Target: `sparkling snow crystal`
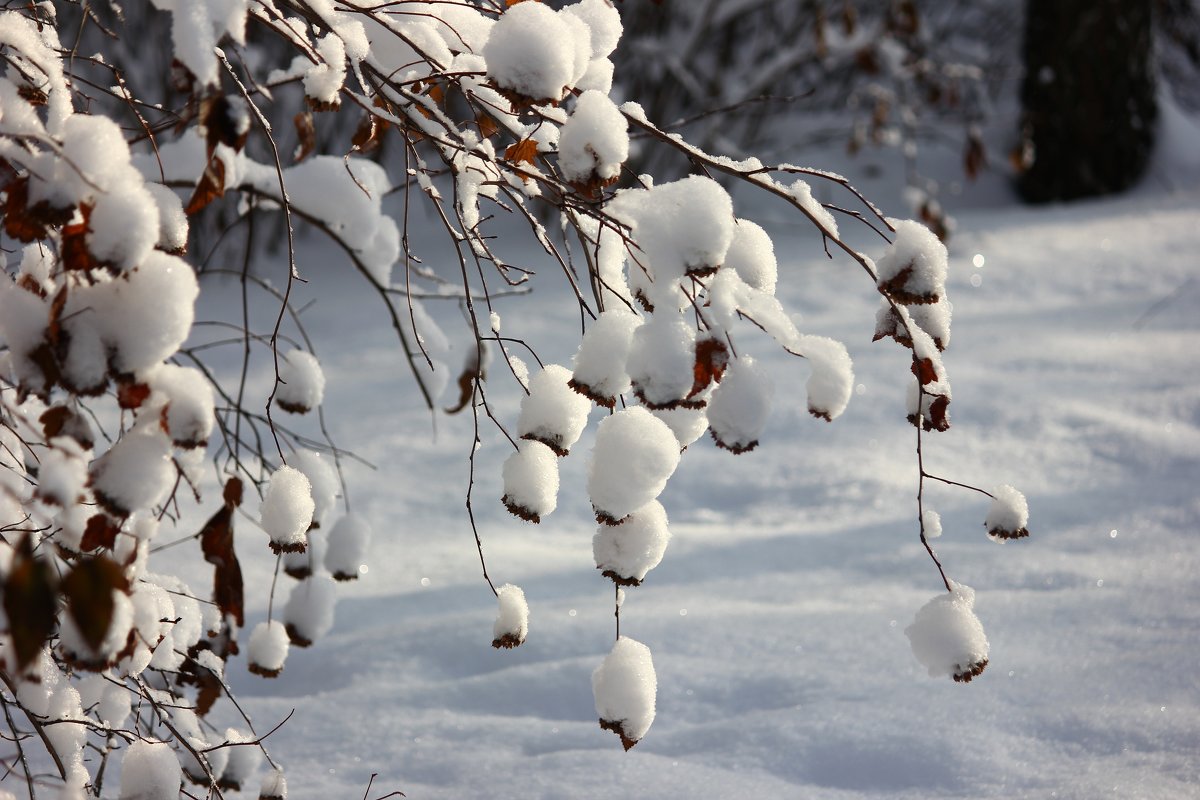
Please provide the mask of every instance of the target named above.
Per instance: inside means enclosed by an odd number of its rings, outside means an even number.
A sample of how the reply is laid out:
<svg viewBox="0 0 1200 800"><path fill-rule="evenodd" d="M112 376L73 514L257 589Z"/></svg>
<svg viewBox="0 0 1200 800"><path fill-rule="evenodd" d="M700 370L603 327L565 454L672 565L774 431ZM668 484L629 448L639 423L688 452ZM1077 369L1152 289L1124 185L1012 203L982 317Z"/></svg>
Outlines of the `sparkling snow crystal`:
<svg viewBox="0 0 1200 800"><path fill-rule="evenodd" d="M1028 537L1029 533L1027 527L1029 514L1026 498L1021 492L1009 485L1001 485L993 491L993 499L985 523L989 535L996 541Z"/></svg>
<svg viewBox="0 0 1200 800"><path fill-rule="evenodd" d="M292 552L302 552L305 548L305 534L311 523L315 506L308 478L297 469L284 465L272 474L265 491L260 511L262 528L270 535L270 546L275 553Z"/></svg>
<svg viewBox="0 0 1200 800"><path fill-rule="evenodd" d="M670 428L644 408L636 406L616 412L599 423L589 466L588 492L599 521L610 524L619 521L656 498L662 491L680 461L679 443Z"/></svg>
<svg viewBox="0 0 1200 800"><path fill-rule="evenodd" d="M975 594L972 588L955 583L953 591L935 596L919 610L913 623L905 629L915 656L933 678L949 674L956 682L968 682L982 673L988 662L989 645L981 623L973 611Z"/></svg>
<svg viewBox="0 0 1200 800"><path fill-rule="evenodd" d="M523 590L518 585L506 584L497 588L498 614L493 627L493 647L511 649L523 643L527 635L529 611Z"/></svg>
<svg viewBox="0 0 1200 800"><path fill-rule="evenodd" d="M649 647L623 635L617 641L600 666L593 672L592 681L596 709L600 719L600 726L619 735L626 750L634 746L648 731L655 717L657 681Z"/></svg>

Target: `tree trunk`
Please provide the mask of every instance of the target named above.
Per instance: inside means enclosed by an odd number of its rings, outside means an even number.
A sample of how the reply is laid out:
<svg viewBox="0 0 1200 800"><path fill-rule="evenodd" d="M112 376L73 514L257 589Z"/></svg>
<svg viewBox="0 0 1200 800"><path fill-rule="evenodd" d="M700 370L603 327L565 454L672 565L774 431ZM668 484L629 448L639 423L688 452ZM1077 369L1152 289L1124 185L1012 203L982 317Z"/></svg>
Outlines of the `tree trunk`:
<svg viewBox="0 0 1200 800"><path fill-rule="evenodd" d="M1022 87L1022 132L1025 167L1017 183L1021 194L1028 202L1044 202L1107 194L1128 188L1142 175L1152 149L1157 112L1152 54L1152 0L1027 0L1025 37L1023 52L1025 71Z"/></svg>

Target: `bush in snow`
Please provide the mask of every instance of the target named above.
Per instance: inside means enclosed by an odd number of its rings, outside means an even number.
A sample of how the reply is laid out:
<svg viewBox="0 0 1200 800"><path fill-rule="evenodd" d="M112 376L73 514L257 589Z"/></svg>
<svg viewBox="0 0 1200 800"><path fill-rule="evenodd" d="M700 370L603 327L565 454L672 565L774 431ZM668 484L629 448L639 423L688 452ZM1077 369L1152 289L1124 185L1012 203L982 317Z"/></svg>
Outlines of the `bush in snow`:
<svg viewBox="0 0 1200 800"><path fill-rule="evenodd" d="M843 215L888 240L872 258L840 235L838 201L820 202L810 180L849 190L845 180L816 170L717 156L656 125L638 104L613 99L622 13L608 0L580 0L555 10L539 2L422 4L420 14L305 0L274 5L202 2L158 3L138 14L71 4L28 4L0 9L0 588L0 665L17 708L8 738L43 748L64 794L100 791L103 768L85 752L124 750L120 796L176 796L182 772L208 791L261 784L264 798L287 794L278 764L258 779L264 744L216 722L237 712L225 675L239 655L260 676L279 676L292 644L310 644L331 629L338 582L364 575L371 528L349 511L342 469L349 456L327 435L324 374L301 314L314 299L303 275L312 265L292 233L300 223L318 230L346 256L345 271L376 297L423 403L435 413L451 376L446 364L463 364L454 413L470 408L475 433L467 507L476 481L503 482L503 505L525 521L540 522L558 506L561 459L585 442L588 498L601 527L592 540L595 566L620 587L637 587L666 552L668 484L685 450L705 433L734 453L751 450L768 429L768 360L752 353L760 336L808 363L807 410L830 421L846 409L855 378L846 346L796 327L772 240L717 178L770 194L816 228L829 250L863 269L881 300L875 333L906 348L901 373L915 377L907 413L919 436L949 428L950 381L941 355L950 342L949 259L934 230L867 210ZM579 308L558 343L576 352L572 371L553 364L531 372L519 313L502 336L501 312L537 280L528 249L512 261L492 219L498 209L528 222L532 241L565 276ZM655 678L648 647L621 637L594 677L598 713L629 747L645 734L654 715ZM953 608L920 613L914 640L952 643L916 651L962 673L983 663L960 608L971 603L934 558ZM504 649L525 641L530 611L519 587L500 585L492 641ZM633 136L642 148L681 154L703 174L665 181L627 170ZM1028 509L1019 491L997 489L985 526L996 540L1027 536ZM421 204L444 228L450 258L408 235L407 221ZM240 557L261 559L303 582L246 585ZM457 298L466 328L444 331L422 302L427 298ZM188 551L211 572L211 591L196 592L177 576ZM249 520L268 533L270 549L238 553L234 529ZM127 46L146 32L147 18L170 27L170 52ZM197 298L228 283L241 297L215 297L197 325ZM919 528L926 547L941 529L930 510ZM271 228L284 258L257 258ZM521 395L515 422L492 398ZM172 533L199 508L203 526ZM601 406L593 438L586 438L592 404ZM24 762L8 771L34 781ZM49 732L34 739L22 719ZM262 622L245 633L247 610ZM469 515L483 562L482 535ZM269 303L266 330L256 312Z"/></svg>

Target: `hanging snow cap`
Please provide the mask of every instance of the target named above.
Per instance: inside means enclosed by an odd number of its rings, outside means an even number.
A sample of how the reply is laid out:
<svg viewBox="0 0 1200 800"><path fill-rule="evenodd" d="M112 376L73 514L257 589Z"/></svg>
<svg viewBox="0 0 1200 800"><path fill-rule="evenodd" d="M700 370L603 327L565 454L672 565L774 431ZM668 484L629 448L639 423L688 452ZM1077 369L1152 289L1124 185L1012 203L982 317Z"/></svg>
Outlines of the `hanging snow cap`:
<svg viewBox="0 0 1200 800"><path fill-rule="evenodd" d="M259 794L259 800L287 800L287 783L283 770L278 768L270 770L263 778Z"/></svg>
<svg viewBox="0 0 1200 800"><path fill-rule="evenodd" d="M748 355L733 361L709 401L707 414L712 437L718 446L735 454L740 454L754 449L769 417L773 387L770 377L762 365Z"/></svg>
<svg viewBox="0 0 1200 800"><path fill-rule="evenodd" d="M922 513L921 521L924 534L927 539L939 538L943 532L941 517L938 512L932 509L925 508Z"/></svg>
<svg viewBox="0 0 1200 800"><path fill-rule="evenodd" d="M989 535L995 542L1028 537L1029 533L1027 526L1029 516L1027 500L1021 492L1009 485L1001 485L993 491L993 499L985 523Z"/></svg>
<svg viewBox="0 0 1200 800"><path fill-rule="evenodd" d="M199 369L164 363L153 369L146 379L149 387L166 395L166 402L161 413L162 430L170 436L174 445L184 449L205 447L215 423L215 404L212 386Z"/></svg>
<svg viewBox="0 0 1200 800"><path fill-rule="evenodd" d="M801 335L797 342L798 351L811 363L812 371L806 385L809 413L816 417L830 422L843 413L851 397L854 378L852 362L844 344L828 337Z"/></svg>
<svg viewBox="0 0 1200 800"><path fill-rule="evenodd" d="M648 572L661 562L670 538L667 515L662 505L654 500L632 513L619 526L601 526L593 538L593 554L597 569L602 570L602 575L611 579L617 586L639 586Z"/></svg>
<svg viewBox="0 0 1200 800"><path fill-rule="evenodd" d="M328 574L314 573L293 587L284 610L283 618L288 636L292 644L301 647L309 647L318 639L324 636L333 627L336 593L334 581Z"/></svg>
<svg viewBox="0 0 1200 800"><path fill-rule="evenodd" d="M564 7L562 13L576 16L587 25L590 35L591 54L594 59L606 58L615 51L623 31L620 14L609 0L579 0L581 1Z"/></svg>
<svg viewBox="0 0 1200 800"><path fill-rule="evenodd" d="M614 407L618 396L629 390L631 385L626 365L634 331L642 324L641 318L623 309L612 309L601 313L584 334L574 360L574 373L568 385L573 389L599 405L610 409Z"/></svg>
<svg viewBox="0 0 1200 800"><path fill-rule="evenodd" d="M529 383L529 393L522 401L518 425L518 435L523 439L541 442L560 456L566 456L571 448L579 439L586 424L591 405L586 398L570 388L571 373L565 368L555 363L547 366L532 377Z"/></svg>
<svg viewBox="0 0 1200 800"><path fill-rule="evenodd" d="M345 514L334 526L330 533L324 559L325 566L336 580L343 581L356 580L364 569L364 563L372 532L370 525L364 517L356 514Z"/></svg>
<svg viewBox="0 0 1200 800"><path fill-rule="evenodd" d="M935 596L919 610L912 624L905 629L915 656L933 678L949 674L955 682L969 682L983 672L988 663L989 644L980 621L973 611L975 592L968 586L953 583L951 592Z"/></svg>
<svg viewBox="0 0 1200 800"><path fill-rule="evenodd" d="M753 288L770 295L775 295L778 266L772 241L764 229L756 223L748 219L738 218L734 227L734 233L725 260L725 267L735 270L745 283Z"/></svg>
<svg viewBox="0 0 1200 800"><path fill-rule="evenodd" d="M269 534L271 550L277 554L288 552L303 552L306 547L306 533L311 523L315 505L312 495L310 482L304 474L292 467L284 465L273 473L266 488L260 510L262 528Z"/></svg>
<svg viewBox="0 0 1200 800"><path fill-rule="evenodd" d="M164 499L170 491L175 477L175 469L170 457L171 443L165 436L151 429L134 429L118 440L104 455L91 463L91 484L96 497L103 507L116 517L126 518L136 510L153 508Z"/></svg>
<svg viewBox="0 0 1200 800"><path fill-rule="evenodd" d="M598 196L600 189L613 183L618 178L622 164L629 158L628 121L607 95L592 89L581 94L571 115L561 128L558 147L560 168L566 181L581 187L590 196Z"/></svg>
<svg viewBox="0 0 1200 800"><path fill-rule="evenodd" d="M669 304L677 290L679 280L685 276L702 277L716 272L724 262L734 234L734 219L732 201L727 192L712 178L693 175L677 181L656 186L633 204L634 238L644 252L654 280L650 301L656 306Z"/></svg>
<svg viewBox="0 0 1200 800"><path fill-rule="evenodd" d="M175 797L179 794L182 781L182 772L176 753L167 743L138 739L128 746L121 763L120 800L144 800L150 798L162 798Z"/></svg>
<svg viewBox="0 0 1200 800"><path fill-rule="evenodd" d="M275 678L281 673L289 651L289 638L285 625L276 619L259 623L251 634L248 645L248 668L250 672L268 678Z"/></svg>
<svg viewBox="0 0 1200 800"><path fill-rule="evenodd" d="M657 684L656 675L650 651L647 646L623 635L616 642L611 651L593 673L592 682L596 710L599 715L601 728L617 733L626 752L646 735L655 717Z"/></svg>
<svg viewBox="0 0 1200 800"><path fill-rule="evenodd" d="M335 504L339 486L338 477L331 460L311 450L299 449L289 459L291 465L304 474L310 482L314 506L312 528L321 528L326 516Z"/></svg>
<svg viewBox="0 0 1200 800"><path fill-rule="evenodd" d="M658 497L680 461L679 443L670 428L644 408L636 406L616 412L599 423L589 466L588 491L598 521L604 524L617 524L628 515Z"/></svg>
<svg viewBox="0 0 1200 800"><path fill-rule="evenodd" d="M482 53L487 64L488 76L500 87L533 102L558 102L576 77L577 50L580 44L572 26L563 16L539 2L523 2L506 9L493 26Z"/></svg>
<svg viewBox="0 0 1200 800"><path fill-rule="evenodd" d="M301 414L306 413L320 405L323 400L325 384L325 377L318 361L312 353L298 349L294 349L279 359L279 382L277 386L275 400L277 405L285 411Z"/></svg>
<svg viewBox="0 0 1200 800"><path fill-rule="evenodd" d="M221 788L239 791L253 773L258 769L263 757L262 751L256 743L258 739L252 733L228 727L224 734L225 741L234 746L227 747L229 758L220 782ZM286 648L286 634L283 639Z"/></svg>
<svg viewBox="0 0 1200 800"><path fill-rule="evenodd" d="M530 522L537 523L556 509L559 484L558 462L554 452L540 441L522 441L518 451L507 458L502 469L504 488L502 502L511 513Z"/></svg>
<svg viewBox="0 0 1200 800"><path fill-rule="evenodd" d="M492 647L497 648L512 649L522 644L527 636L529 611L527 602L523 591L518 585L506 584L497 589L498 614L494 624Z"/></svg>
<svg viewBox="0 0 1200 800"><path fill-rule="evenodd" d="M678 314L664 312L655 316L632 332L627 363L627 369L635 393L645 406L652 409L669 409L683 406L695 383L696 333Z"/></svg>
<svg viewBox="0 0 1200 800"><path fill-rule="evenodd" d="M928 228L916 221L888 219L895 228L895 237L892 244L876 264L879 288L901 304L912 305L936 303L945 293L945 282L948 266L946 246Z"/></svg>

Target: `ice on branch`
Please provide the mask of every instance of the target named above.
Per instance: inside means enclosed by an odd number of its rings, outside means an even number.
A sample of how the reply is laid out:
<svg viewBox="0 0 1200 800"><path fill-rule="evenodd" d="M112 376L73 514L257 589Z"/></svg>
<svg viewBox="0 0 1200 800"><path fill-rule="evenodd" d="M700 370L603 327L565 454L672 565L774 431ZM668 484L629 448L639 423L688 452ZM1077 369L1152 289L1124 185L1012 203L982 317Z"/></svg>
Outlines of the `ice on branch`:
<svg viewBox="0 0 1200 800"><path fill-rule="evenodd" d="M493 628L492 647L509 649L519 646L525 641L528 630L529 608L523 591L518 585L506 584L497 588L498 612Z"/></svg>
<svg viewBox="0 0 1200 800"><path fill-rule="evenodd" d="M725 258L725 267L736 271L739 277L749 286L770 295L774 295L777 281L777 262L772 241L764 229L752 220L738 218L735 224L734 235Z"/></svg>
<svg viewBox="0 0 1200 800"><path fill-rule="evenodd" d="M165 499L174 482L176 471L171 460L171 442L166 436L156 431L143 429L131 431L117 441L104 455L91 463L91 484L97 499L109 512L118 517L126 517L138 510L152 508Z"/></svg>
<svg viewBox="0 0 1200 800"><path fill-rule="evenodd" d="M571 183L583 185L593 192L615 181L629 155L628 122L608 96L598 91L590 90L581 94L570 117L560 130L559 145L559 166L565 179Z"/></svg>
<svg viewBox="0 0 1200 800"><path fill-rule="evenodd" d="M591 405L587 399L576 392L568 385L572 375L566 368L552 363L534 375L529 382L529 393L522 401L518 425L518 435L523 439L541 442L560 456L565 456L580 437L586 425Z"/></svg>
<svg viewBox="0 0 1200 800"><path fill-rule="evenodd" d="M844 344L830 338L810 335L801 335L797 343L799 352L810 362L812 371L806 385L809 411L813 416L830 421L840 416L848 405L852 392L854 379L852 362Z"/></svg>
<svg viewBox="0 0 1200 800"><path fill-rule="evenodd" d="M324 559L325 566L335 580L342 581L356 580L365 569L364 563L371 536L371 527L364 517L354 514L347 514L336 523L330 532Z"/></svg>
<svg viewBox="0 0 1200 800"><path fill-rule="evenodd" d="M951 676L955 682L969 682L983 672L988 663L989 644L980 621L973 611L975 591L966 585L955 584L952 592L936 595L917 612L914 622L904 630L915 656L932 677Z"/></svg>
<svg viewBox="0 0 1200 800"><path fill-rule="evenodd" d="M319 406L324 399L325 377L318 361L314 355L304 350L294 349L278 359L278 367L279 381L276 388L275 402L281 409L293 413L303 414Z"/></svg>
<svg viewBox="0 0 1200 800"><path fill-rule="evenodd" d="M497 86L535 102L557 102L582 74L577 63L581 56L585 66L591 58L591 42L581 42L573 26L562 13L554 11L539 2L524 2L508 8L495 23L482 52L489 76ZM580 54L581 45L588 49Z"/></svg>
<svg viewBox="0 0 1200 800"><path fill-rule="evenodd" d="M593 554L597 569L620 586L639 586L647 573L661 562L670 538L667 515L662 505L655 499L628 516L619 526L601 526L593 538Z"/></svg>
<svg viewBox="0 0 1200 800"><path fill-rule="evenodd" d="M599 405L610 409L614 407L618 396L629 390L631 385L626 366L633 335L642 322L641 318L624 309L613 309L601 313L584 334L574 360L574 372L569 384L573 389Z"/></svg>
<svg viewBox="0 0 1200 800"><path fill-rule="evenodd" d="M928 228L916 221L888 219L895 228L894 242L876 264L879 288L901 304L910 305L935 303L944 296L948 261L945 245Z"/></svg>
<svg viewBox="0 0 1200 800"><path fill-rule="evenodd" d="M761 364L748 355L732 361L708 403L707 415L712 436L718 446L738 454L754 449L769 417L773 387L769 375Z"/></svg>
<svg viewBox="0 0 1200 800"><path fill-rule="evenodd" d="M647 322L634 330L631 337L626 367L635 393L646 407L652 409L667 409L680 407L690 394L695 381L696 333L678 314L668 311L652 316Z"/></svg>
<svg viewBox="0 0 1200 800"><path fill-rule="evenodd" d="M141 739L137 739L131 743L125 752L121 763L119 800L160 800L176 797L179 793L182 782L182 771L176 755L168 743Z"/></svg>
<svg viewBox="0 0 1200 800"><path fill-rule="evenodd" d="M284 610L283 618L290 641L298 647L309 647L318 639L324 636L333 627L336 598L336 591L333 579L325 573L314 573L293 587Z"/></svg>
<svg viewBox="0 0 1200 800"><path fill-rule="evenodd" d="M616 525L630 514L658 497L678 465L680 458L679 442L670 428L644 408L635 406L617 412L599 422L589 465L588 491L599 522Z"/></svg>
<svg viewBox="0 0 1200 800"><path fill-rule="evenodd" d="M595 704L602 728L616 733L627 751L646 735L655 717L657 684L656 675L650 651L647 646L623 635L617 641L600 666L593 672L592 681Z"/></svg>
<svg viewBox="0 0 1200 800"><path fill-rule="evenodd" d="M1029 533L1027 527L1029 515L1027 500L1021 492L1009 485L1002 485L993 490L993 499L985 523L989 536L996 541L1000 541L1028 537Z"/></svg>
<svg viewBox="0 0 1200 800"><path fill-rule="evenodd" d="M315 506L308 478L297 469L284 465L272 474L264 494L260 510L261 526L269 535L271 549L277 554L288 552L304 552L306 545L306 533L311 523Z"/></svg>
<svg viewBox="0 0 1200 800"><path fill-rule="evenodd" d="M268 678L276 677L281 673L289 652L289 638L285 625L277 620L260 622L253 630L249 639L247 656L249 672ZM229 766L234 766L232 757Z"/></svg>
<svg viewBox="0 0 1200 800"><path fill-rule="evenodd" d="M527 440L520 443L518 451L507 457L502 469L504 488L502 500L508 511L521 518L537 524L556 509L559 484L558 462L554 451L541 442Z"/></svg>

